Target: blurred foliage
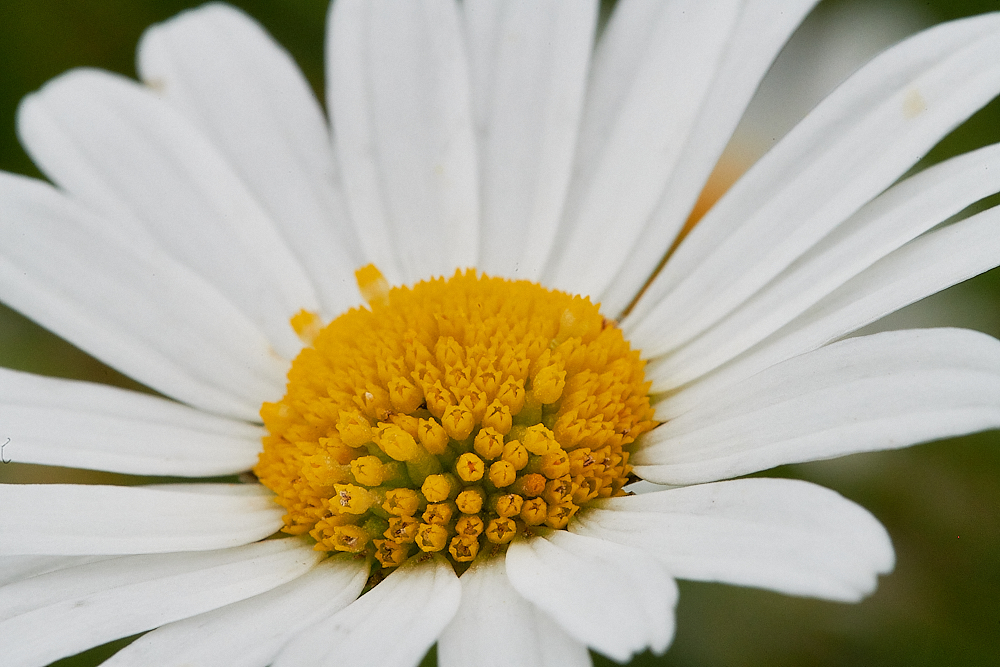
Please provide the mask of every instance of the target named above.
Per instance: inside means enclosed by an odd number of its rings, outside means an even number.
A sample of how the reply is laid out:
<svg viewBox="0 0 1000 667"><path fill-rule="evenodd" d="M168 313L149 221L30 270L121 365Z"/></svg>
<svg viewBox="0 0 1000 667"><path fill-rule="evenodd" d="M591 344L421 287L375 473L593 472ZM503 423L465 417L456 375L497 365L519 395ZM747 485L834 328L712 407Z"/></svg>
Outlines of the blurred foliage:
<svg viewBox="0 0 1000 667"><path fill-rule="evenodd" d="M840 666L1000 665L1000 436L995 432L917 446L904 451L859 455L831 461L782 468L766 473L810 480L833 488L871 510L888 528L897 550L897 570L883 579L877 592L859 605L845 605L719 585L682 582L676 641L664 656L639 655L633 665L736 666ZM40 175L17 143L14 112L21 97L73 66L99 67L134 77L134 49L143 28L196 4L179 0L4 0L0 5L0 169L35 176ZM44 374L87 379L135 388L136 384L10 310L0 307L0 365ZM325 0L251 0L236 3L258 19L293 54L317 92L322 91ZM996 270L930 299L915 320L925 322L927 312L939 313L935 324L957 324L1000 334L1000 275ZM1000 104L994 102L941 142L924 161L933 162L1000 139ZM108 483L108 475L13 464L0 468L0 481L75 480L87 483ZM995 0L941 0L914 3L931 23L999 8ZM127 642L127 638L54 664L69 667L97 664ZM614 664L597 655L597 665ZM832 3L825 1L818 11L827 11Z"/></svg>

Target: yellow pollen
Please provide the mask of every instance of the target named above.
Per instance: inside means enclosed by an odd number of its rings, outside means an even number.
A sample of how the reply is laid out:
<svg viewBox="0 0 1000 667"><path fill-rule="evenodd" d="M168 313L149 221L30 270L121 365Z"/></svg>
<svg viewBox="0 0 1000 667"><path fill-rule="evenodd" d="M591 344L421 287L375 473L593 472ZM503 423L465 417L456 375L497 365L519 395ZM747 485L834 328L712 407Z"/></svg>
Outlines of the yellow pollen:
<svg viewBox="0 0 1000 667"><path fill-rule="evenodd" d="M547 503L551 505L557 505L569 499L572 493L572 485L570 475L566 475L558 479L553 479L547 482L541 498Z"/></svg>
<svg viewBox="0 0 1000 667"><path fill-rule="evenodd" d="M536 497L542 494L544 490L546 481L544 476L537 473L530 473L517 478L511 488L516 493L529 497Z"/></svg>
<svg viewBox="0 0 1000 667"><path fill-rule="evenodd" d="M404 488L390 489L386 494L386 499L382 506L384 510L390 514L401 516L413 516L419 508L421 499L419 494L415 490Z"/></svg>
<svg viewBox="0 0 1000 667"><path fill-rule="evenodd" d="M523 383L519 382L513 378L508 378L501 386L496 399L503 405L507 407L511 415L517 415L522 409L525 402L525 393Z"/></svg>
<svg viewBox="0 0 1000 667"><path fill-rule="evenodd" d="M364 514L375 501L375 497L363 487L351 484L346 485L334 484L336 508L341 512L352 514Z"/></svg>
<svg viewBox="0 0 1000 667"><path fill-rule="evenodd" d="M537 455L542 455L558 449L558 445L552 432L542 424L536 424L527 428L521 439L522 443L528 452Z"/></svg>
<svg viewBox="0 0 1000 667"><path fill-rule="evenodd" d="M292 327L307 345L293 362L284 399L260 408L267 433L255 472L286 510L284 532L313 539L317 550L363 554L376 561L376 579L420 552L443 554L460 574L479 553L504 549L517 534L535 526L564 529L583 506L595 499L621 495L630 474L628 445L655 425L641 357L588 299L550 290L533 283L485 277L469 271L393 289L374 266L355 272L366 306L350 310L324 326L318 316L303 310L292 318Z"/></svg>
<svg viewBox="0 0 1000 667"><path fill-rule="evenodd" d="M440 456L446 452L449 441L449 437L443 426L437 421L433 419L419 419L418 436L421 443L424 447L431 455Z"/></svg>
<svg viewBox="0 0 1000 667"><path fill-rule="evenodd" d="M561 364L554 364L543 368L534 376L532 389L534 395L542 404L549 404L553 403L559 399L565 387L565 371L561 369Z"/></svg>
<svg viewBox="0 0 1000 667"><path fill-rule="evenodd" d="M463 440L471 434L476 422L474 413L464 404L452 405L445 408L441 421L448 435L455 440Z"/></svg>
<svg viewBox="0 0 1000 667"><path fill-rule="evenodd" d="M485 467L482 459L474 453L466 452L459 457L456 466L456 471L459 477L465 482L475 482L482 478L485 471Z"/></svg>
<svg viewBox="0 0 1000 667"><path fill-rule="evenodd" d="M398 461L410 461L418 458L421 453L421 449L411 435L395 424L390 424L378 430L375 437L375 441L379 448L392 458Z"/></svg>
<svg viewBox="0 0 1000 667"><path fill-rule="evenodd" d="M446 545L448 537L448 530L445 526L437 524L430 524L424 523L419 526L415 542L422 551L429 552L437 552L443 550Z"/></svg>
<svg viewBox="0 0 1000 667"><path fill-rule="evenodd" d="M475 437L474 444L474 451L483 459L492 461L498 458L502 455L504 446L503 435L492 427L488 426L484 426Z"/></svg>
<svg viewBox="0 0 1000 667"><path fill-rule="evenodd" d="M485 495L483 491L480 487L470 487L458 494L455 501L458 508L462 513L476 515L481 511L483 504Z"/></svg>
<svg viewBox="0 0 1000 667"><path fill-rule="evenodd" d="M337 428L343 443L351 447L359 447L372 440L371 425L366 417L356 410L352 411L341 411L337 424ZM291 410L290 406L282 406L287 408L290 414L294 414Z"/></svg>
<svg viewBox="0 0 1000 667"><path fill-rule="evenodd" d="M547 511L547 517L545 522L549 527L559 529L563 528L568 524L569 520L578 509L578 507L572 503L567 501L556 505L549 505Z"/></svg>
<svg viewBox="0 0 1000 667"><path fill-rule="evenodd" d="M588 471L596 470L597 462L588 447L574 450L569 453L570 467L570 474L576 476L583 475Z"/></svg>
<svg viewBox="0 0 1000 667"><path fill-rule="evenodd" d="M483 533L484 525L482 518L476 513L471 515L464 515L460 517L456 523L456 533L469 537L477 537Z"/></svg>
<svg viewBox="0 0 1000 667"><path fill-rule="evenodd" d="M489 467L489 481L498 488L506 487L512 484L516 478L516 470L512 464L506 461L496 461Z"/></svg>
<svg viewBox="0 0 1000 667"><path fill-rule="evenodd" d="M491 520L485 532L487 539L494 544L505 544L510 542L516 534L516 525L514 521L508 518L500 517Z"/></svg>
<svg viewBox="0 0 1000 667"><path fill-rule="evenodd" d="M395 567L399 566L406 560L409 550L406 545L395 542L391 540L374 540L373 543L376 549L375 556L381 565L386 568Z"/></svg>
<svg viewBox="0 0 1000 667"><path fill-rule="evenodd" d="M455 513L455 506L451 503L437 503L428 505L422 516L424 522L427 523L448 526L451 522L452 518Z"/></svg>
<svg viewBox="0 0 1000 667"><path fill-rule="evenodd" d="M516 471L520 471L527 465L529 458L527 450L518 440L511 440L504 445L504 450L501 458L512 465Z"/></svg>
<svg viewBox="0 0 1000 667"><path fill-rule="evenodd" d="M351 473L354 477L357 483L369 487L373 487L381 485L385 480L395 476L396 472L390 465L383 463L378 457L369 455L360 457L351 461L350 465Z"/></svg>
<svg viewBox="0 0 1000 667"><path fill-rule="evenodd" d="M501 517L507 518L515 516L519 514L522 508L523 500L522 496L515 494L505 494L496 497L492 505L492 509Z"/></svg>
<svg viewBox="0 0 1000 667"><path fill-rule="evenodd" d="M449 547L449 553L455 561L463 563L470 562L474 560L479 550L479 541L474 537L461 535L452 538Z"/></svg>
<svg viewBox="0 0 1000 667"><path fill-rule="evenodd" d="M570 473L570 461L565 451L561 450L557 450L552 452L542 455L539 462L539 470L546 478L554 479Z"/></svg>
<svg viewBox="0 0 1000 667"><path fill-rule="evenodd" d="M457 484L453 483L453 475L435 474L427 477L424 481L421 487L421 491L428 502L435 503L447 500L452 494L453 491L457 491Z"/></svg>
<svg viewBox="0 0 1000 667"><path fill-rule="evenodd" d="M489 406L482 422L484 429L490 429L502 436L506 435L510 430L512 426L512 420L511 409L498 398Z"/></svg>
<svg viewBox="0 0 1000 667"><path fill-rule="evenodd" d="M339 551L358 553L364 550L369 540L369 536L361 527L354 525L346 525L333 528L332 543L333 548Z"/></svg>
<svg viewBox="0 0 1000 667"><path fill-rule="evenodd" d="M535 498L527 500L523 503L520 516L527 526L535 526L543 524L547 517L547 505L545 501L540 498Z"/></svg>
<svg viewBox="0 0 1000 667"><path fill-rule="evenodd" d="M383 534L389 539L402 544L414 542L420 522L411 516L404 516L402 517L393 517L388 520L389 526Z"/></svg>

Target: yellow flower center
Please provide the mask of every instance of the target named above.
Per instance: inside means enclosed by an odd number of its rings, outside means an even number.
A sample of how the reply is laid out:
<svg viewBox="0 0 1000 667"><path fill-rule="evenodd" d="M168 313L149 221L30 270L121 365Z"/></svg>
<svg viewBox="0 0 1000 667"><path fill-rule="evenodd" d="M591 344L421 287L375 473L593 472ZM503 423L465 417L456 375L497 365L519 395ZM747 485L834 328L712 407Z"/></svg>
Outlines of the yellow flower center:
<svg viewBox="0 0 1000 667"><path fill-rule="evenodd" d="M460 573L482 550L502 550L515 536L541 525L562 530L581 507L593 499L621 495L629 474L627 445L654 425L641 357L588 299L546 289L533 283L480 276L473 270L392 290L373 265L357 271L358 283L370 308L351 309L321 329L317 317L301 312L291 323L310 344L292 363L285 398L262 406L261 414L268 432L255 472L286 510L284 532L311 535L318 550L369 553L385 568L393 568L418 551L445 553Z"/></svg>

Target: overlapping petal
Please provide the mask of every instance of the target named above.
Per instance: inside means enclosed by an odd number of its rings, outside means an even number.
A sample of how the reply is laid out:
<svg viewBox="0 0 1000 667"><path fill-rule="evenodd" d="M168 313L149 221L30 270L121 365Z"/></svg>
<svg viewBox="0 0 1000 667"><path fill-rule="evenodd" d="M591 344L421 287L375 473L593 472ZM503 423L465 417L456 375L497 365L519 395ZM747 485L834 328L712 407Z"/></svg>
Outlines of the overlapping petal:
<svg viewBox="0 0 1000 667"><path fill-rule="evenodd" d="M281 648L299 631L345 607L356 599L368 578L368 563L347 554L328 559L293 581L251 598L157 628L120 651L103 664L107 667L137 666L182 667L193 665L226 665L230 667L268 667Z"/></svg>
<svg viewBox="0 0 1000 667"><path fill-rule="evenodd" d="M96 384L53 379L0 368L0 420L7 441L4 459L18 462L100 470L138 475L209 476L237 474L253 466L257 459L263 429L243 422L219 417L164 399Z"/></svg>
<svg viewBox="0 0 1000 667"><path fill-rule="evenodd" d="M0 556L0 587L12 583L50 572L111 558L116 556L56 556L23 555L19 556Z"/></svg>
<svg viewBox="0 0 1000 667"><path fill-rule="evenodd" d="M226 158L267 211L310 278L325 316L331 319L359 301L351 270L365 261L348 219L328 127L322 110L291 56L252 19L228 5L212 3L153 27L144 34L138 48L138 70L143 81L195 123Z"/></svg>
<svg viewBox="0 0 1000 667"><path fill-rule="evenodd" d="M665 650L673 636L674 628L673 610L677 596L676 585L659 564L641 551L604 540L563 531L546 531L541 536L513 541L508 549L506 559L507 574L515 591L553 618L571 637L620 662L647 648L659 653Z"/></svg>
<svg viewBox="0 0 1000 667"><path fill-rule="evenodd" d="M254 485L201 484L196 486L134 487L64 484L0 484L0 503L6 510L0 514L0 555L36 554L65 555L158 553L218 549L245 544L267 537L281 528L283 511L273 501L273 494L265 488Z"/></svg>
<svg viewBox="0 0 1000 667"><path fill-rule="evenodd" d="M731 478L783 464L830 458L857 452L898 448L929 440L1000 427L1000 341L981 333L958 329L931 329L888 332L845 340L783 362L716 393L714 399L674 418L642 437L631 460L639 476L658 483L689 484Z"/></svg>
<svg viewBox="0 0 1000 667"><path fill-rule="evenodd" d="M0 249L0 299L115 368L169 396L211 412L217 412L252 421L257 420L261 401L275 398L282 386L287 363L275 354L267 337L208 282L154 248L141 247L107 228L106 222L38 180L0 173L0 204L4 211L0 226L5 242Z"/></svg>
<svg viewBox="0 0 1000 667"><path fill-rule="evenodd" d="M734 309L870 200L894 182L945 135L1000 92L1000 15L993 14L940 25L892 47L860 70L819 105L719 201L678 248L622 325L630 340L649 356L664 354L689 341Z"/></svg>
<svg viewBox="0 0 1000 667"><path fill-rule="evenodd" d="M479 266L485 273L536 281L552 247L569 181L597 15L597 3L590 0L573 2L520 0L515 2L480 0L462 3L469 58L473 107L479 151L479 168L482 211Z"/></svg>
<svg viewBox="0 0 1000 667"><path fill-rule="evenodd" d="M888 534L878 521L863 508L824 488L801 481L776 479L747 479L692 486L606 500L583 512L571 529L575 533L601 538L644 550L658 560L673 577L767 588L791 595L812 596L843 601L857 601L874 590L877 576L893 569L894 557Z"/></svg>
<svg viewBox="0 0 1000 667"><path fill-rule="evenodd" d="M274 663L274 667L290 667L333 666L345 664L399 666L414 665L420 660L455 614L461 597L461 585L451 566L443 557L427 555L411 558L356 602L330 618L319 622L300 634L281 651Z"/></svg>
<svg viewBox="0 0 1000 667"><path fill-rule="evenodd" d="M452 0L416 0L402 4L385 0L342 0L332 4L327 37L327 97L349 210L366 257L380 268L392 284L409 283L431 276L449 275L457 268L477 265L479 226L478 170L469 87L469 74L458 7Z"/></svg>
<svg viewBox="0 0 1000 667"><path fill-rule="evenodd" d="M633 299L651 275L681 227L762 77L785 41L813 4L815 0L775 3L764 0L728 0L724 2L633 0L619 3L596 50L566 207L551 262L544 275L547 283L601 300L608 317L617 317Z"/></svg>
<svg viewBox="0 0 1000 667"><path fill-rule="evenodd" d="M702 403L725 387L793 357L819 348L911 303L1000 265L1000 209L994 208L967 219L921 236L891 253L851 279L760 343L721 367L660 402L656 408L661 418L668 419ZM657 364L653 363L650 369L654 385L659 382Z"/></svg>
<svg viewBox="0 0 1000 667"><path fill-rule="evenodd" d="M12 667L35 667L114 639L127 636L227 605L272 589L305 573L319 561L320 554L298 540L275 540L214 552L154 554L120 557L69 567L16 582L0 588L0 639L4 647L4 662Z"/></svg>
<svg viewBox="0 0 1000 667"><path fill-rule="evenodd" d="M994 145L952 159L928 169L894 186L868 204L823 239L742 305L696 338L651 365L647 373L654 381L654 391L667 391L683 385L726 362L766 338L883 257L977 201L1000 190L1000 145ZM915 266L916 270L923 271L925 266ZM1000 264L1000 251L995 262Z"/></svg>
<svg viewBox="0 0 1000 667"><path fill-rule="evenodd" d="M270 344L289 360L302 348L287 320L301 309L318 310L317 297L310 282L272 220L217 148L185 117L151 91L123 77L96 70L73 70L56 78L21 102L18 118L19 136L32 158L51 179L73 197L101 214L105 229L129 245L164 250L206 279L267 334Z"/></svg>
<svg viewBox="0 0 1000 667"><path fill-rule="evenodd" d="M279 394L288 361L301 347L287 320L302 308L331 318L359 301L351 270L371 260L397 285L472 267L594 296L610 317L623 313L661 262L771 59L814 2L621 0L591 62L596 2L338 0L330 9L327 44L329 125L290 56L246 15L211 3L153 28L142 39L138 66L148 88L107 73L78 70L56 79L23 103L18 127L31 155L64 192L20 177L0 175L0 204L18 223L1 220L0 297L100 358L189 407L130 392L0 371L0 419L11 431L5 455L23 461L148 474L197 476L237 472L252 465L259 441L258 407ZM0 637L12 665L40 664L111 639L158 628L117 655L110 664L415 665L439 636L440 664L590 665L588 646L622 662L641 650L664 651L674 635L675 576L848 601L866 596L894 562L888 534L868 512L830 491L800 481L756 479L714 482L781 464L895 447L1000 425L1000 342L973 332L931 329L830 342L905 304L1000 262L999 213L990 211L934 232L932 226L1000 187L997 146L961 157L889 187L935 143L1000 90L1000 14L939 26L885 53L843 86L738 184L685 240L622 327L648 358L659 427L642 437L631 460L639 474L658 482L688 486L599 501L561 532L541 528L473 564L460 580L444 556L416 555L358 599L370 568L363 556L324 557L297 538L264 540L282 525L282 511L260 485L177 484L145 487L0 485Z"/></svg>
<svg viewBox="0 0 1000 667"><path fill-rule="evenodd" d="M439 638L437 656L440 667L463 667L470 664L485 667L588 667L592 664L585 644L572 638L546 614L515 591L506 575L505 557L479 558L462 576L462 597L458 612Z"/></svg>

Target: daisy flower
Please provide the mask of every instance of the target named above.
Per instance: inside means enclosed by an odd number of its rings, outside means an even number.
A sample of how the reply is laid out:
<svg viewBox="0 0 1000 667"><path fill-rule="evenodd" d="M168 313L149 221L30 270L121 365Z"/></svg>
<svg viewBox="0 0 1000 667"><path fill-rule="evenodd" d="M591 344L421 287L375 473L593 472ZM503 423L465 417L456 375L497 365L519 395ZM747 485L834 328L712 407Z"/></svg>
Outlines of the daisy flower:
<svg viewBox="0 0 1000 667"><path fill-rule="evenodd" d="M40 665L111 640L145 632L106 665L414 665L436 641L440 665L588 665L590 648L620 662L643 650L666 651L674 632L675 578L715 581L842 601L858 601L894 566L889 536L866 510L822 487L794 480L739 477L780 465L898 446L1000 426L1000 342L976 332L943 328L844 338L884 314L1000 264L1000 215L992 209L944 227L939 224L1000 188L1000 150L993 145L904 177L933 144L1000 92L1000 14L939 25L882 53L837 89L729 189L679 244L677 236L762 76L813 2L622 0L597 40L597 3L429 0L400 3L336 0L327 29L327 118L291 59L250 17L214 3L148 29L138 48L139 83L101 71L71 70L23 101L17 122L22 144L52 183L0 174L0 299L163 396L5 371L0 376L0 426L7 460L191 480L146 486L0 485L0 635L7 665ZM197 481L241 473L240 484Z"/></svg>

